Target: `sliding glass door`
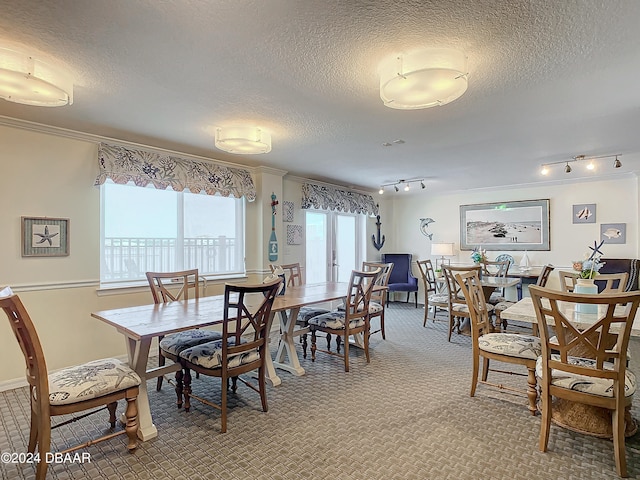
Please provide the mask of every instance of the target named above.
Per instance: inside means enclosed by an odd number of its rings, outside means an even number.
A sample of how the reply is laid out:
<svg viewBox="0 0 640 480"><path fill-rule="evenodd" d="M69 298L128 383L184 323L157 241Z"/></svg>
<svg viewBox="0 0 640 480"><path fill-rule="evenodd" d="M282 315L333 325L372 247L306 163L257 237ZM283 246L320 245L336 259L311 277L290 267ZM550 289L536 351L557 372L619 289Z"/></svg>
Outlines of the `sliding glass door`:
<svg viewBox="0 0 640 480"><path fill-rule="evenodd" d="M360 267L364 254L363 242L364 232L364 217L360 215L338 212L333 212L306 210L306 233L305 237L306 259L306 283L316 283L330 281L348 282L352 271Z"/></svg>

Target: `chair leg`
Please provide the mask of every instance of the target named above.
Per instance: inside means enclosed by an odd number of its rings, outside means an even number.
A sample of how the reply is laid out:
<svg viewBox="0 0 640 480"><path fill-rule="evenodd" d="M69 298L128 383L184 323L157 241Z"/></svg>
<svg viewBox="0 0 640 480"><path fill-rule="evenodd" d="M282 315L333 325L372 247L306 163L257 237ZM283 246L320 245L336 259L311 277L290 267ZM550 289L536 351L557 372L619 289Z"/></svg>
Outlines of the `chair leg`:
<svg viewBox="0 0 640 480"><path fill-rule="evenodd" d="M489 365L489 359L485 357L483 357L482 377L481 377L483 382L486 382L488 377Z"/></svg>
<svg viewBox="0 0 640 480"><path fill-rule="evenodd" d="M107 408L109 412L109 422L111 426L112 430L116 425L116 418L117 402L112 402L107 405Z"/></svg>
<svg viewBox="0 0 640 480"><path fill-rule="evenodd" d="M336 335L336 351L339 355L340 352L342 340L342 338L340 335ZM345 338L345 351L346 351L348 343L348 338Z"/></svg>
<svg viewBox="0 0 640 480"><path fill-rule="evenodd" d="M161 367L165 365L166 360L164 356L162 355L162 351L160 347L158 347L158 366ZM156 391L160 391L162 386L163 380L163 375L160 375L157 379ZM158 338L158 342L160 342L164 337L162 336Z"/></svg>
<svg viewBox="0 0 640 480"><path fill-rule="evenodd" d="M344 356L345 372L349 372L349 340L347 336L345 334L344 345ZM339 346L341 337L337 335L336 340ZM339 352L339 347L338 349L338 354Z"/></svg>
<svg viewBox="0 0 640 480"><path fill-rule="evenodd" d="M448 342L452 341L451 340L451 336L454 329L454 315L450 312L449 311L449 315Z"/></svg>
<svg viewBox="0 0 640 480"><path fill-rule="evenodd" d="M537 382L535 372L535 364L526 368L528 368L528 375L527 384L528 382L527 390L527 394L529 401L529 409L532 415L536 416L537 408L536 404L537 396L537 388L536 390Z"/></svg>
<svg viewBox="0 0 640 480"><path fill-rule="evenodd" d="M311 330L311 358L312 362L315 362L316 343L316 334L315 330Z"/></svg>
<svg viewBox="0 0 640 480"><path fill-rule="evenodd" d="M547 452L550 431L551 417L551 402L552 398L547 389L543 386L541 394L542 414L541 423L541 427L539 443L539 447L540 451Z"/></svg>
<svg viewBox="0 0 640 480"><path fill-rule="evenodd" d="M303 358L306 359L307 357L307 349L308 345L307 340L307 334L303 334L302 336L301 334L301 340L303 352Z"/></svg>
<svg viewBox="0 0 640 480"><path fill-rule="evenodd" d="M385 327L384 316L385 318L384 311L383 309L381 316L380 314L380 316L381 332L383 340L386 340ZM367 334L367 338L369 335L371 334ZM371 329L369 328L367 331L368 331Z"/></svg>
<svg viewBox="0 0 640 480"><path fill-rule="evenodd" d="M424 308L423 327L426 327L426 322L427 324L429 306L428 299L428 292L426 292L425 295ZM435 318L435 313L434 316Z"/></svg>
<svg viewBox="0 0 640 480"><path fill-rule="evenodd" d="M237 393L237 382L238 378L237 376L233 376L231 380L232 385L231 389L234 394Z"/></svg>
<svg viewBox="0 0 640 480"><path fill-rule="evenodd" d="M127 404L125 412L126 424L125 429L128 440L127 448L131 452L137 448L138 444L138 440L137 435L139 426L138 419L137 396L137 389L132 390L134 391L127 392L125 399L126 399Z"/></svg>
<svg viewBox="0 0 640 480"><path fill-rule="evenodd" d="M38 452L41 459L45 459L47 454L50 453L51 441L51 420L49 416L42 418L42 416L38 416L38 438L37 442L38 446ZM37 464L36 475L36 480L45 480L47 471L48 463L45 461L41 461Z"/></svg>
<svg viewBox="0 0 640 480"><path fill-rule="evenodd" d="M332 334L328 333L326 335L327 346L327 350L330 351L331 347L331 335Z"/></svg>
<svg viewBox="0 0 640 480"><path fill-rule="evenodd" d="M35 414L32 407L31 415L29 440L28 447L28 453L34 453L38 438L38 415Z"/></svg>
<svg viewBox="0 0 640 480"><path fill-rule="evenodd" d="M185 412L189 412L190 408L191 383L192 379L190 369L186 369L184 376L184 386L183 390L184 402L184 406Z"/></svg>
<svg viewBox="0 0 640 480"><path fill-rule="evenodd" d="M415 308L418 308L418 304L417 299L418 295L418 291L415 291L414 294L414 298Z"/></svg>
<svg viewBox="0 0 640 480"><path fill-rule="evenodd" d="M181 370L176 371L175 375L176 385L175 390L177 398L177 407L178 409L182 408L183 402L183 393L184 389L183 382L184 374L182 368Z"/></svg>
<svg viewBox="0 0 640 480"><path fill-rule="evenodd" d="M221 399L221 433L226 433L227 429L227 390L226 386L229 379L223 376L222 378Z"/></svg>
<svg viewBox="0 0 640 480"><path fill-rule="evenodd" d="M612 413L612 419L613 441L615 461L618 475L624 478L628 476L626 463L625 440L625 410L621 399L617 399L616 409Z"/></svg>
<svg viewBox="0 0 640 480"><path fill-rule="evenodd" d="M365 355L367 363L370 363L369 344L370 330L370 326L367 320L367 326L363 336L364 336L364 347ZM384 340L384 326L383 317L381 317L382 326L383 338Z"/></svg>
<svg viewBox="0 0 640 480"><path fill-rule="evenodd" d="M477 386L479 370L479 362L480 360L479 355L475 352L473 352L472 373L472 378L470 394L471 397L474 397Z"/></svg>
<svg viewBox="0 0 640 480"><path fill-rule="evenodd" d="M265 369L264 365L259 368L258 372L259 390L263 412L267 412L268 408L266 390L266 378Z"/></svg>

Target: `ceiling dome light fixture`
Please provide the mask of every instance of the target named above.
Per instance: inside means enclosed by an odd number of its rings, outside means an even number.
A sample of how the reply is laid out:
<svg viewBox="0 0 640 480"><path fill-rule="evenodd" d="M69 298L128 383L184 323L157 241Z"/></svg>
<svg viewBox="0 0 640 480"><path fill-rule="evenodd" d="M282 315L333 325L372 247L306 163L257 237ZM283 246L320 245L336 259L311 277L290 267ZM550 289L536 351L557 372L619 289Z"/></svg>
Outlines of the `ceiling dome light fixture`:
<svg viewBox="0 0 640 480"><path fill-rule="evenodd" d="M385 106L396 109L419 109L445 105L455 100L464 94L468 86L467 57L460 51L449 48L431 48L412 53L396 55L382 62L379 68L380 80L380 96Z"/></svg>
<svg viewBox="0 0 640 480"><path fill-rule="evenodd" d="M0 98L13 102L27 105L51 107L69 105L73 104L73 81L71 75L64 68L51 65L26 53L0 46Z"/></svg>
<svg viewBox="0 0 640 480"><path fill-rule="evenodd" d="M215 134L215 146L221 150L235 154L259 154L271 152L271 135L257 127L221 127L216 129Z"/></svg>

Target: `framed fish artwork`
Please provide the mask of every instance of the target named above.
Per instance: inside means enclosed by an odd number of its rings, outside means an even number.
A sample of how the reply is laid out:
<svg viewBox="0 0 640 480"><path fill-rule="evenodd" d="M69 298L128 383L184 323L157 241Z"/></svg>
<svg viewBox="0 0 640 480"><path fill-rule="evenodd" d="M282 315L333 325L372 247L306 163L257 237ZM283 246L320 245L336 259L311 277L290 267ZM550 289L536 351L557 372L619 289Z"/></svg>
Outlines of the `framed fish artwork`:
<svg viewBox="0 0 640 480"><path fill-rule="evenodd" d="M578 204L573 206L572 223L577 224L584 224L582 223L591 224L596 223L596 204Z"/></svg>
<svg viewBox="0 0 640 480"><path fill-rule="evenodd" d="M600 230L601 234L600 237L602 241L603 239L605 244L626 244L626 223L610 223L608 224L600 224Z"/></svg>

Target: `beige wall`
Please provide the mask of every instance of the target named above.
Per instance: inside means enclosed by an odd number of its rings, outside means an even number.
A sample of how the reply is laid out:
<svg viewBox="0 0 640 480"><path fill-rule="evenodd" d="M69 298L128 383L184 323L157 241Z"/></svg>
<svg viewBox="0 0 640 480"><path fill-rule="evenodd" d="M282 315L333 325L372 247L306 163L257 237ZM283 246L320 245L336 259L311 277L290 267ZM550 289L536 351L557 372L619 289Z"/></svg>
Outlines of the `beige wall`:
<svg viewBox="0 0 640 480"><path fill-rule="evenodd" d="M15 287L29 311L40 334L49 368L53 370L100 357L125 355L124 338L113 329L90 317L90 312L148 303L151 299L146 287L130 293L108 294L98 293L99 267L99 189L93 186L97 170L97 142L31 131L0 125L0 189L2 234L0 240L0 284ZM533 264L551 263L567 266L571 260L580 257L599 235L599 223L627 222L627 244L605 246L606 256L638 258L638 178L561 186L518 188L440 196L420 195L398 196L394 199L374 195L380 206L382 232L387 239L380 253L372 245L371 236L376 233L375 218L367 218L367 260L378 260L384 252L411 252L416 259L429 257L430 241L419 232L419 219L428 215L437 221L431 225L435 240L455 242L457 248L459 237L459 204L542 198L551 198L551 252L529 252ZM271 169L254 169L254 176L258 190L258 201L247 204L246 265L249 282L260 280L268 265L266 246L270 230L270 194L275 190L279 200L294 201L294 223L304 225L304 217L300 209L301 181L281 180L284 173ZM67 257L41 258L22 258L20 250L20 216L48 216L70 218L71 254ZM24 381L24 361L8 324L0 317L0 390ZM281 262L304 262L304 247L286 245L286 230L280 214L276 220ZM572 225L571 205L575 203L597 203L597 223L593 225ZM220 293L223 287L221 283L208 286L208 294ZM459 260L468 261L468 252L463 252Z"/></svg>

